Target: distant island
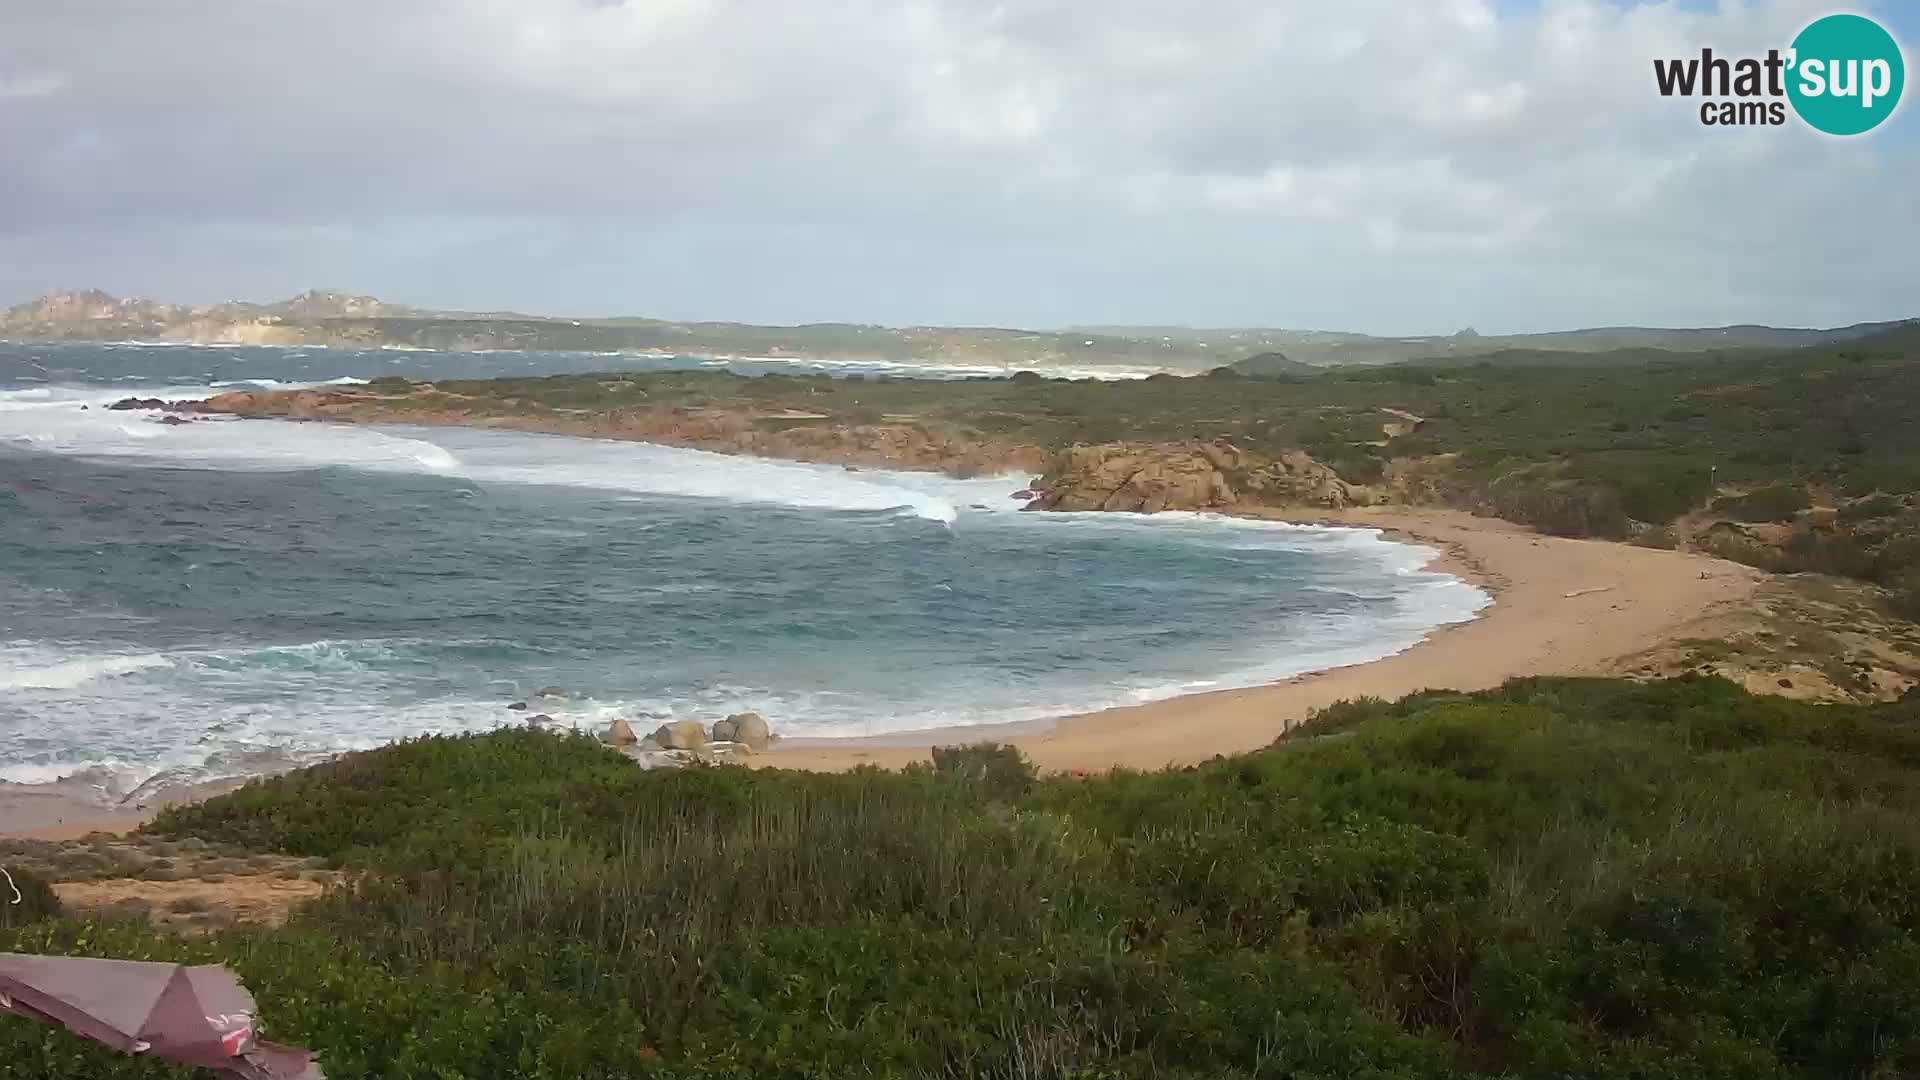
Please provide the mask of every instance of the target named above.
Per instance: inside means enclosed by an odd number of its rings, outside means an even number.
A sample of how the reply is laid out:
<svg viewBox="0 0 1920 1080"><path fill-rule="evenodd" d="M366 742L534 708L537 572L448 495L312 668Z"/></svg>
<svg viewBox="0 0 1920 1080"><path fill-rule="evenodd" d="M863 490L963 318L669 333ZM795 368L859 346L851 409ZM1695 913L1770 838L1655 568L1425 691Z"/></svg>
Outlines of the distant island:
<svg viewBox="0 0 1920 1080"><path fill-rule="evenodd" d="M112 341L477 351L498 350L621 352L875 359L908 363L960 363L1008 369L1139 368L1189 373L1250 361L1260 375L1298 368L1472 359L1519 350L1572 354L1628 349L1699 351L1735 348L1786 348L1850 341L1897 326L1892 321L1823 329L1788 329L1751 325L1693 329L1607 327L1521 335L1483 335L1469 328L1450 335L1398 337L1312 330L1110 325L1043 330L985 327L901 327L848 323L775 326L630 317L574 319L512 313L429 310L339 291L313 290L273 303L231 302L187 305L117 297L96 289L55 291L0 313L0 339L25 342Z"/></svg>

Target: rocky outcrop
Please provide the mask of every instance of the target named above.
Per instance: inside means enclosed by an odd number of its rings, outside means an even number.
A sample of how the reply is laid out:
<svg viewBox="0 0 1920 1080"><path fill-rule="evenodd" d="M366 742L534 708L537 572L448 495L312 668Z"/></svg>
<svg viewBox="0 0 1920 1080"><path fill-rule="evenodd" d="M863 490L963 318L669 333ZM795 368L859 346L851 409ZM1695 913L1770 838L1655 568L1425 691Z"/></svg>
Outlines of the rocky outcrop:
<svg viewBox="0 0 1920 1080"><path fill-rule="evenodd" d="M641 741L624 718L616 718L611 723L607 731L602 737L602 741L613 746L631 746Z"/></svg>
<svg viewBox="0 0 1920 1080"><path fill-rule="evenodd" d="M1223 441L1174 444L1122 443L1075 447L1060 455L1054 468L1034 488L1036 495L1027 503L1027 509L1080 511L1095 510L1152 513L1167 510L1225 511L1244 505L1343 509L1362 500L1334 471L1301 451L1287 451L1275 459L1245 451Z"/></svg>
<svg viewBox="0 0 1920 1080"><path fill-rule="evenodd" d="M177 410L237 416L484 427L631 440L719 452L785 459L938 471L961 478L1007 470L1044 474L1028 493L1026 509L1155 512L1167 510L1227 511L1252 506L1337 509L1369 501L1364 490L1349 486L1330 468L1297 449L1269 456L1241 449L1229 442L1119 443L1076 447L1058 453L934 422L846 423L822 416L756 412L739 408L684 408L640 405L599 411L566 412L493 399L480 402L428 386L393 394L371 387L239 392L168 406ZM516 406L516 411L500 415L500 404Z"/></svg>
<svg viewBox="0 0 1920 1080"><path fill-rule="evenodd" d="M707 748L708 740L705 727L697 721L688 720L663 724L654 733L653 738L662 749L695 751Z"/></svg>
<svg viewBox="0 0 1920 1080"><path fill-rule="evenodd" d="M771 735L767 721L759 714L752 711L732 715L719 723L727 725L731 733L731 741L738 743L754 753L763 753L770 747Z"/></svg>
<svg viewBox="0 0 1920 1080"><path fill-rule="evenodd" d="M250 418L272 417L366 423L398 423L440 426L473 426L637 441L718 452L793 460L933 471L964 477L1014 471L1037 473L1045 469L1052 457L1041 448L967 431L951 425L905 421L874 423L815 422L822 419L729 408L679 408L668 406L635 406L576 412L528 408L501 416L491 407L479 416L475 400L438 392L429 385L395 395L364 387L283 391L240 391L194 402L160 403L175 410Z"/></svg>

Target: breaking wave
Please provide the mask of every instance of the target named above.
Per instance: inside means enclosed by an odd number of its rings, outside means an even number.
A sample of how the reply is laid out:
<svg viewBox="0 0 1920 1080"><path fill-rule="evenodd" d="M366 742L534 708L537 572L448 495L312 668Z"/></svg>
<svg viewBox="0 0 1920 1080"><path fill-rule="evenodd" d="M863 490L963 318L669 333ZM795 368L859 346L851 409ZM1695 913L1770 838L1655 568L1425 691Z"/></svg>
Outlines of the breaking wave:
<svg viewBox="0 0 1920 1080"><path fill-rule="evenodd" d="M1437 626L1471 619L1488 597L1462 582L1424 569L1435 554L1364 529L1333 529L1196 514L1019 514L1021 477L973 479L747 458L635 443L489 430L261 422L216 418L163 426L158 415L104 407L129 395L181 400L221 392L203 385L37 383L0 391L0 781L83 785L118 797L160 785L271 771L428 732L477 732L545 713L556 726L598 731L616 715L643 724L758 710L785 736L859 736L1024 721L1266 681L1381 657L1410 647ZM287 388L289 368L221 369L225 387ZM537 695L547 683L566 686L564 698Z"/></svg>

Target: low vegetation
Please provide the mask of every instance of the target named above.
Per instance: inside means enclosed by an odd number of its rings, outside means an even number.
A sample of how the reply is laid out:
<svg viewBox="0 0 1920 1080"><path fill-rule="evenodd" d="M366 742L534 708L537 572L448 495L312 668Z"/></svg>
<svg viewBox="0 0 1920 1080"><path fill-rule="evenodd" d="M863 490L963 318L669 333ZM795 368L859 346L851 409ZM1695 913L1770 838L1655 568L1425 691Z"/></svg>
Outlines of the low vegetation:
<svg viewBox="0 0 1920 1080"><path fill-rule="evenodd" d="M483 416L535 412L597 412L630 408L729 409L798 414L811 424L906 423L1055 450L1076 444L1223 439L1268 457L1298 447L1390 501L1447 505L1497 515L1553 533L1700 547L1780 571L1813 571L1863 578L1889 587L1911 610L1920 555L1920 385L1913 376L1920 329L1909 325L1845 344L1688 354L1642 349L1613 353L1504 352L1463 360L1308 372L1268 364L1259 378L1224 369L1201 379L1160 376L1137 382L1020 378L958 381L770 376L750 379L713 371L442 382L422 403Z"/></svg>
<svg viewBox="0 0 1920 1080"><path fill-rule="evenodd" d="M329 861L351 878L283 926L174 937L135 920L77 920L46 909L0 928L0 949L230 962L246 977L278 1037L316 1047L332 1077L907 1076L1060 1077L1894 1077L1920 1072L1920 697L1878 706L1811 705L1751 696L1716 678L1662 681L1523 680L1493 692L1342 704L1270 750L1183 770L1092 779L1038 777L1009 749L948 750L918 770L817 775L721 767L647 772L581 738L528 730L412 741L275 779L161 817L146 832L157 842L201 841ZM0 1019L0 1075L55 1078L174 1075L20 1020Z"/></svg>

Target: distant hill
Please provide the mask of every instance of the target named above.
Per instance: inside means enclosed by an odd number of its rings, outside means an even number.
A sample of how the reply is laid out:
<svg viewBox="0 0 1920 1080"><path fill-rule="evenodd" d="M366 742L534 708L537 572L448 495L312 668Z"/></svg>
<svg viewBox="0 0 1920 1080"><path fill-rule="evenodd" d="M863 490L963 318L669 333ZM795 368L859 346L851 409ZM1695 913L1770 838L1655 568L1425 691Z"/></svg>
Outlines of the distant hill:
<svg viewBox="0 0 1920 1080"><path fill-rule="evenodd" d="M684 354L848 358L975 365L991 370L1037 369L1053 372L1122 367L1151 371L1199 372L1240 360L1245 351L1226 343L1218 347L1085 333L984 327L893 327L842 323L772 326L717 322L682 322L636 317L573 319L509 313L477 313L420 309L341 291L314 290L274 303L234 302L193 306L120 298L93 289L56 291L0 313L0 341L137 341L463 350L652 351Z"/></svg>
<svg viewBox="0 0 1920 1080"><path fill-rule="evenodd" d="M146 341L465 350L650 351L697 354L878 359L905 363L952 362L1011 372L1024 368L1059 372L1119 367L1193 374L1227 366L1246 374L1304 374L1327 366L1399 364L1410 360L1442 363L1484 358L1504 363L1527 351L1565 356L1627 350L1707 351L1732 348L1785 348L1850 340L1903 325L1876 323L1828 329L1784 329L1761 326L1679 329L1608 327L1525 335L1482 335L1469 328L1448 336L1382 337L1355 333L1274 329L1201 329L1159 326L1117 326L1038 330L992 327L898 327L845 323L772 326L719 322L683 322L635 317L572 319L500 312L466 312L420 309L345 291L311 290L278 302L186 305L116 297L96 289L56 291L0 313L0 339L23 341Z"/></svg>
<svg viewBox="0 0 1920 1080"><path fill-rule="evenodd" d="M1484 335L1469 327L1449 336L1386 337L1346 332L1268 328L1185 328L1161 326L1103 326L1078 328L1084 332L1155 339L1171 345L1199 343L1237 347L1246 358L1277 352L1292 362L1312 367L1395 364L1410 361L1445 361L1522 350L1562 353L1595 353L1635 349L1692 352L1737 348L1790 348L1852 340L1905 324L1901 320L1812 329L1744 325L1704 328L1601 327L1518 335Z"/></svg>
<svg viewBox="0 0 1920 1080"><path fill-rule="evenodd" d="M1322 369L1296 361L1277 351L1270 351L1253 355L1230 365L1231 369L1244 375L1257 376L1299 375L1312 374Z"/></svg>

